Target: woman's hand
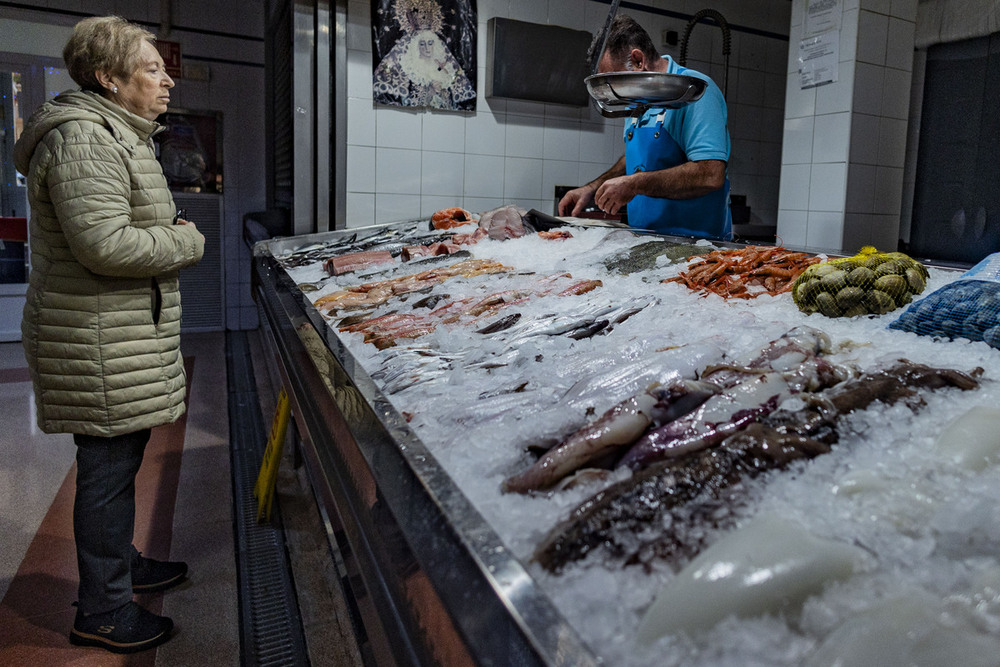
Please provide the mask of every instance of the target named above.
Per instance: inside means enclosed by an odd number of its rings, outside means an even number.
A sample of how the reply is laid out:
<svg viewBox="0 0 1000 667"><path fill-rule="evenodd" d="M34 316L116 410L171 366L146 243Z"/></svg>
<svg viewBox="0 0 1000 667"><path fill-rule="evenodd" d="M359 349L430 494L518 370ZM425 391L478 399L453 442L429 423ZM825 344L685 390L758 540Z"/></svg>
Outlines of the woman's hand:
<svg viewBox="0 0 1000 667"><path fill-rule="evenodd" d="M175 223L175 224L179 225L190 226L197 231L195 223L189 221L182 218L178 218ZM199 232L203 243L206 241L204 235Z"/></svg>

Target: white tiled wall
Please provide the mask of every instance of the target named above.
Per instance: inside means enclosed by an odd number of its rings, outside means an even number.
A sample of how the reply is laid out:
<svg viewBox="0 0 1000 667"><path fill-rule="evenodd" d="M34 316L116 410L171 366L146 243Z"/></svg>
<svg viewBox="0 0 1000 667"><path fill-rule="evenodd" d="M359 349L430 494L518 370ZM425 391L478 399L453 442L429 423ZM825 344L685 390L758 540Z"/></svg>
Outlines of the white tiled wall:
<svg viewBox="0 0 1000 667"><path fill-rule="evenodd" d="M375 106L371 90L370 2L351 0L348 7L348 142L347 223L352 227L427 216L445 206L462 206L477 213L509 203L554 212L554 188L558 185L578 185L598 176L622 154L621 119L605 119L592 109L484 97L486 74L486 24L494 16L539 23L549 23L596 33L604 24L610 6L595 0L478 0L477 109L473 112L451 112ZM734 30L728 74L729 119L733 149L729 172L733 194L746 194L756 222L776 223L788 41ZM790 12L788 0L747 3L739 0L723 0L712 4L730 23L786 36ZM701 24L692 32L687 65L711 74L722 87L726 75L719 29ZM665 29L682 34L687 20L629 8L620 11L632 13L659 43ZM643 6L691 15L703 8L703 3L653 0ZM662 45L664 53L677 57L679 48Z"/></svg>
<svg viewBox="0 0 1000 667"><path fill-rule="evenodd" d="M673 3L658 3L661 8L693 14L707 6L719 11L733 28L731 32L729 67L725 66L722 30L707 24L698 24L691 30L687 53L687 66L709 74L726 93L732 149L728 171L733 195L745 195L751 210L751 223L775 225L777 219L788 47L787 37L790 20L790 2L742 2L686 3L682 10ZM683 36L687 20L657 17L661 20L648 27L656 42L664 30L672 30ZM679 59L680 47L664 47L664 52ZM738 28L749 28L770 34L759 34Z"/></svg>
<svg viewBox="0 0 1000 667"><path fill-rule="evenodd" d="M796 49L803 32L804 2L793 2L788 69L782 159L778 234L784 243L835 252L853 252L868 243L889 251L897 247L906 155L916 0L844 0L839 46L838 81L808 90L800 89Z"/></svg>

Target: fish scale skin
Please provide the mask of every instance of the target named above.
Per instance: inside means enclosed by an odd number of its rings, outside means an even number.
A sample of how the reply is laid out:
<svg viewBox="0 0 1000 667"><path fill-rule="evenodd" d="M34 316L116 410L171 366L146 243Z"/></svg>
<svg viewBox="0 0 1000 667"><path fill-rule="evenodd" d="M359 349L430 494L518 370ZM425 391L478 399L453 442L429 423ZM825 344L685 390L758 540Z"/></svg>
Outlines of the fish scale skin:
<svg viewBox="0 0 1000 667"><path fill-rule="evenodd" d="M675 507L694 500L704 493L709 497L717 497L721 491L743 478L755 476L761 472L786 465L795 459L805 457L805 449L800 450L801 456L790 455L782 465L770 456L771 448L762 448L748 442L747 446L730 448L725 445L695 453L686 459L659 462L608 488L577 507L564 522L556 526L535 552L534 559L547 570L558 572L569 562L581 559L597 548L602 548L610 559L637 563L639 550L650 544L634 536L654 525L663 525L662 517ZM633 547L638 541L639 549Z"/></svg>
<svg viewBox="0 0 1000 667"><path fill-rule="evenodd" d="M783 469L796 460L810 459L825 452L837 441L836 421L839 416L867 408L876 400L890 405L902 401L916 411L923 405L915 388L934 390L951 387L965 391L977 388L979 368L969 373L901 361L896 366L862 375L816 395L812 405L796 412L778 411L725 440L722 444L678 459L657 462L585 500L547 534L534 553L533 560L555 574L571 562L582 559L595 550L602 550L609 559L627 564L644 563L653 558L692 557L703 544L684 542L681 531L710 514L713 502L731 507L742 499L736 484L771 470ZM689 524L679 525L665 520L681 503L703 503L700 507L686 506ZM665 526L656 536L649 534L653 526ZM727 526L709 526L712 530Z"/></svg>

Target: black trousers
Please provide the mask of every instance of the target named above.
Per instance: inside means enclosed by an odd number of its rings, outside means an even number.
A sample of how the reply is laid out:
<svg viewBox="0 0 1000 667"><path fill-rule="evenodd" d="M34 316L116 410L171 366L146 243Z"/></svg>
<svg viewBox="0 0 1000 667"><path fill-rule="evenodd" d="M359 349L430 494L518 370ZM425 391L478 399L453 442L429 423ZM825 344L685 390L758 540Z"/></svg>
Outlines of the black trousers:
<svg viewBox="0 0 1000 667"><path fill-rule="evenodd" d="M132 600L131 567L138 554L132 544L135 518L135 481L151 431L145 430L109 438L74 434L77 451L77 477L73 516L74 533L80 582L78 596L79 609L86 614L102 613L116 609Z"/></svg>

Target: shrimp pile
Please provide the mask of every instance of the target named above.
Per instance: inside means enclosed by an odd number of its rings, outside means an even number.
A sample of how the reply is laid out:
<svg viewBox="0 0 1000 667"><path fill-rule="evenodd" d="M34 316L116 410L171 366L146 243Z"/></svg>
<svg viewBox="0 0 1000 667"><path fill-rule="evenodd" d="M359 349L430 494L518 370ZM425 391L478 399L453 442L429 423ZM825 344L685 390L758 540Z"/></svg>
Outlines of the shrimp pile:
<svg viewBox="0 0 1000 667"><path fill-rule="evenodd" d="M716 250L698 257L688 270L661 282L679 282L696 291L717 294L725 299L734 298L751 299L763 294L776 295L790 291L797 277L809 266L821 261L820 257L801 252L793 252L781 247L761 246L748 246L741 249Z"/></svg>

